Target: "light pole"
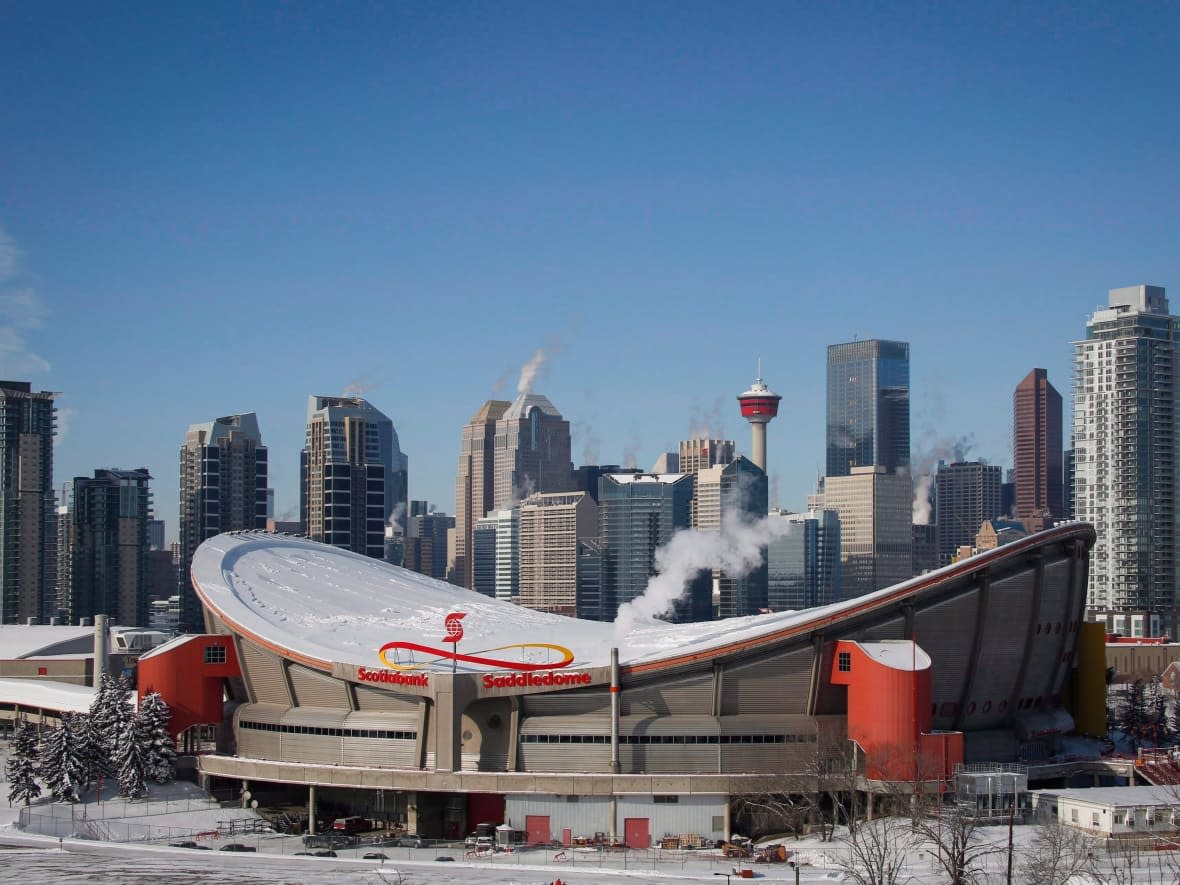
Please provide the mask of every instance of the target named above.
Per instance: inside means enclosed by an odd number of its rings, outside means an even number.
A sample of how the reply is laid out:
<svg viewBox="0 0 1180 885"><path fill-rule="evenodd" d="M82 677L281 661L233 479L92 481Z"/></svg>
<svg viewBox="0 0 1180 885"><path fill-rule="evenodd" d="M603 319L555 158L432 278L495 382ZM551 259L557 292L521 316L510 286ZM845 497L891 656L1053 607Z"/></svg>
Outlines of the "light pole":
<svg viewBox="0 0 1180 885"><path fill-rule="evenodd" d="M730 874L725 872L714 872L713 875L718 876L724 876L727 881L727 885L729 885L730 879Z"/></svg>
<svg viewBox="0 0 1180 885"><path fill-rule="evenodd" d="M800 879L800 864L792 860L793 861L788 861L789 865L794 869L795 875L795 881L796 885L799 885Z"/></svg>

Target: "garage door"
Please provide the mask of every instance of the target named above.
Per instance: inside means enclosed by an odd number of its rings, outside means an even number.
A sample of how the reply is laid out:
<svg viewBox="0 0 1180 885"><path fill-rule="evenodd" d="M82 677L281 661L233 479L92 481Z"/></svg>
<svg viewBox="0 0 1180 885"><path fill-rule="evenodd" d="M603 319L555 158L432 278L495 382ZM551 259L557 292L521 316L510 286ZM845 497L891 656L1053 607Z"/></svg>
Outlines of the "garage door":
<svg viewBox="0 0 1180 885"><path fill-rule="evenodd" d="M526 815L525 822L527 844L548 844L551 840L550 817L546 815Z"/></svg>
<svg viewBox="0 0 1180 885"><path fill-rule="evenodd" d="M626 818L624 822L624 841L628 848L639 849L646 849L650 847L649 818Z"/></svg>

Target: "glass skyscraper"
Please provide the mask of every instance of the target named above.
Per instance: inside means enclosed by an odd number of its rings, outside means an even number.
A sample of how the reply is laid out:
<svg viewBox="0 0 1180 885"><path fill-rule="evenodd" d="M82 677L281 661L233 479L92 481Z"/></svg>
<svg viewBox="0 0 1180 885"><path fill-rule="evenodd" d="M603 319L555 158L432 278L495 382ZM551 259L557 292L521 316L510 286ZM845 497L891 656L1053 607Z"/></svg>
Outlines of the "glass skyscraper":
<svg viewBox="0 0 1180 885"><path fill-rule="evenodd" d="M601 590L602 620L614 620L619 606L643 594L655 570L655 551L669 542L676 531L689 527L695 477L691 474L606 474L599 479L599 495L601 542ZM706 620L709 615L709 580L703 573L694 583L681 606L671 617L675 620Z"/></svg>
<svg viewBox="0 0 1180 885"><path fill-rule="evenodd" d="M827 393L826 476L848 476L853 467L884 467L889 474L908 469L910 462L910 393L909 344L905 342L878 340L864 340L828 346L827 355Z"/></svg>

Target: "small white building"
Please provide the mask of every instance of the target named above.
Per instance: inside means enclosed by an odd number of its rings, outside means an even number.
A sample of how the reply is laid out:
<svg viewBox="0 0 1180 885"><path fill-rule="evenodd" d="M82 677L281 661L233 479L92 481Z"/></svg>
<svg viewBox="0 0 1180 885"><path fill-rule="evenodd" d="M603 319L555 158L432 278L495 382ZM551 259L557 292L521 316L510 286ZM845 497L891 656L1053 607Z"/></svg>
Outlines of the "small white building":
<svg viewBox="0 0 1180 885"><path fill-rule="evenodd" d="M1130 786L1037 790L1031 792L1033 810L1050 816L1061 823L1106 836L1174 832L1180 828L1180 788L1155 786Z"/></svg>

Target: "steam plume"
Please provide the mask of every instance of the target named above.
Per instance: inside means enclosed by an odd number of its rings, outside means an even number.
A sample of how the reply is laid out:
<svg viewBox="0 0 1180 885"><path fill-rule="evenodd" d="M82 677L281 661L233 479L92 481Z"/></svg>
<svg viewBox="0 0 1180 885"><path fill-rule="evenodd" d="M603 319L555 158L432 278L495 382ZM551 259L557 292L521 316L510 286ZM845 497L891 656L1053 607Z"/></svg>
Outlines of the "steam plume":
<svg viewBox="0 0 1180 885"><path fill-rule="evenodd" d="M753 521L732 508L724 514L720 531L685 529L676 532L669 542L656 551L655 559L656 573L649 581L642 595L619 607L615 623L615 635L620 638L628 634L638 622L668 614L699 571L717 568L733 579L742 577L761 564L764 550L770 541L785 534L789 527L784 520L764 517Z"/></svg>
<svg viewBox="0 0 1180 885"><path fill-rule="evenodd" d="M530 359L522 367L518 383L518 394L531 394L536 379L547 363L549 358L544 348L538 348Z"/></svg>

